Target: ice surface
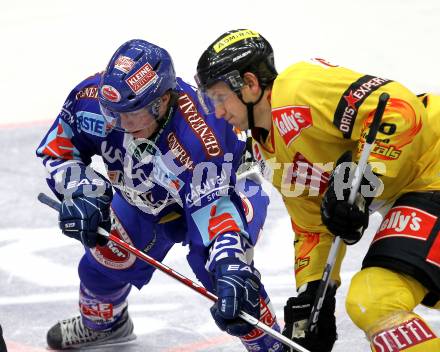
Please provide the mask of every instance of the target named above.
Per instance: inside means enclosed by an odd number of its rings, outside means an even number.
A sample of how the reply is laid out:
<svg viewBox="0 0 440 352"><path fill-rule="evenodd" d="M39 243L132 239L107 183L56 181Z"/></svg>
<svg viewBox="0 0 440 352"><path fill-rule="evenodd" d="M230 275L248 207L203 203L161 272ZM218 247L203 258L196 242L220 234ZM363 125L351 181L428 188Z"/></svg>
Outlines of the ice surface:
<svg viewBox="0 0 440 352"><path fill-rule="evenodd" d="M49 327L57 321L77 313L78 281L75 266L84 251L80 244L60 234L56 226L56 213L51 209L38 203L35 196L41 191L47 191L42 168L31 153L44 132L45 128L41 127L0 130L0 148L9 152L0 154L0 164L7 167L0 170L2 199L0 205L0 290L0 319L10 351L43 351L45 347L45 335ZM158 271L148 286L139 291L133 289L129 301L129 308L138 338L135 342L124 346L124 351L173 351L243 351L241 344L218 330L209 314L210 301ZM264 233L255 255L255 261L262 274L263 280L275 306L278 316L282 319L282 308L286 298L294 294L293 261L293 239L288 217L276 192L272 192L272 201ZM346 314L343 302L349 280L358 269L373 231L369 231L358 245L349 248L342 269L343 284L338 293L337 312L339 335L334 351L367 352L369 348L360 330L355 327ZM186 248L176 244L164 262L190 278L195 279L185 262ZM425 309L419 310L435 329L440 330L438 313ZM374 216L371 227L377 226L379 218ZM113 349L106 347L106 351L120 351L117 347Z"/></svg>

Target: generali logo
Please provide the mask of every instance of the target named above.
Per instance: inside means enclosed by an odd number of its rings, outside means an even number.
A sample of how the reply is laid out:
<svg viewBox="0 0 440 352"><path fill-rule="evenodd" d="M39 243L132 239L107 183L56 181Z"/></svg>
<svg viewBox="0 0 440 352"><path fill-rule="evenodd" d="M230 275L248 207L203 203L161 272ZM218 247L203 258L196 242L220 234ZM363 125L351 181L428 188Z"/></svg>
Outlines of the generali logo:
<svg viewBox="0 0 440 352"><path fill-rule="evenodd" d="M92 86L90 87L86 87L79 91L76 95L76 99L87 99L85 98L92 99L98 99L98 87L96 86Z"/></svg>
<svg viewBox="0 0 440 352"><path fill-rule="evenodd" d="M177 159L183 165L188 169L193 170L194 168L194 163L189 154L177 137L173 132L170 132L167 137L168 144L169 148Z"/></svg>
<svg viewBox="0 0 440 352"><path fill-rule="evenodd" d="M278 108L272 109L272 114L273 120L278 130L284 141L287 146L300 135L301 131L313 125L311 113L309 106L285 106Z"/></svg>
<svg viewBox="0 0 440 352"><path fill-rule="evenodd" d="M380 227L373 240L374 242L387 237L404 237L422 240L427 240L437 220L437 217L419 209L407 206L398 206L391 209L385 217Z"/></svg>
<svg viewBox="0 0 440 352"><path fill-rule="evenodd" d="M184 93L179 96L178 101L178 107L185 119L185 120L199 139L203 146L205 153L208 157L214 157L219 156L223 154L223 150L221 148L216 136L213 131L206 123L203 116L199 112L195 104L188 94Z"/></svg>
<svg viewBox="0 0 440 352"><path fill-rule="evenodd" d="M149 63L146 63L133 74L126 79L127 83L133 92L137 95L139 94L147 88L157 80L158 76Z"/></svg>

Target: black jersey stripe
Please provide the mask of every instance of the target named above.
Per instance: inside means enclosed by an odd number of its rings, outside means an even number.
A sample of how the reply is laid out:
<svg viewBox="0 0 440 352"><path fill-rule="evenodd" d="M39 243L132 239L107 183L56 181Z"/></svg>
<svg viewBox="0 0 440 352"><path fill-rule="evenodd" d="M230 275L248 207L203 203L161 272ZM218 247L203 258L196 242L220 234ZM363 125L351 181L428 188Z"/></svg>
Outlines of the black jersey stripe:
<svg viewBox="0 0 440 352"><path fill-rule="evenodd" d="M343 133L344 138L348 139L351 137L352 131L357 115L359 108L368 96L382 86L393 81L369 75L364 75L356 81L351 84L341 97L334 114L333 124Z"/></svg>

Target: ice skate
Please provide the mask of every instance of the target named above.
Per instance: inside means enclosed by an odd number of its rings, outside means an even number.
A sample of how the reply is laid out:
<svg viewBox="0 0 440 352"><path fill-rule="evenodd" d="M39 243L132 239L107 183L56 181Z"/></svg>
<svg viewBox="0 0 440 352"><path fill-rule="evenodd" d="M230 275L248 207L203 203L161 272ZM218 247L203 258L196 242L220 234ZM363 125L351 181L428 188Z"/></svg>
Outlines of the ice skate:
<svg viewBox="0 0 440 352"><path fill-rule="evenodd" d="M50 348L56 350L73 349L86 347L107 345L125 342L135 339L137 337L133 333L133 324L131 319L128 314L127 310L125 310L122 315L121 319L111 329L102 331L92 330L84 326L80 315L78 316L60 321L51 328L47 334L47 343Z"/></svg>

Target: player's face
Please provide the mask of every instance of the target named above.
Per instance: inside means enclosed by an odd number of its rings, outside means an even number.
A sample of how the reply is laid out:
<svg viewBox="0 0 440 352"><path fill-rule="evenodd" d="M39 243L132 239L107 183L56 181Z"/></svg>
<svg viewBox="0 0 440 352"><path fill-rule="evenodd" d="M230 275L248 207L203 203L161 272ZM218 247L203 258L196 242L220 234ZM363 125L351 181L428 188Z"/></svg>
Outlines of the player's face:
<svg viewBox="0 0 440 352"><path fill-rule="evenodd" d="M207 94L215 108L215 114L217 118L222 118L235 127L241 130L245 130L248 128L247 111L246 107L235 93L230 88L225 82L217 82L207 90Z"/></svg>
<svg viewBox="0 0 440 352"><path fill-rule="evenodd" d="M144 108L131 112L125 112L117 113L116 118L114 115L116 122L124 132L129 133L135 138L148 138L158 130L159 126L158 120L160 120L166 113L170 99L170 93L166 93L166 94L150 103Z"/></svg>
<svg viewBox="0 0 440 352"><path fill-rule="evenodd" d="M150 113L149 109L144 108L139 110L120 114L121 122L121 126L125 131L129 133L135 138L149 138L157 129L159 125L154 116Z"/></svg>

